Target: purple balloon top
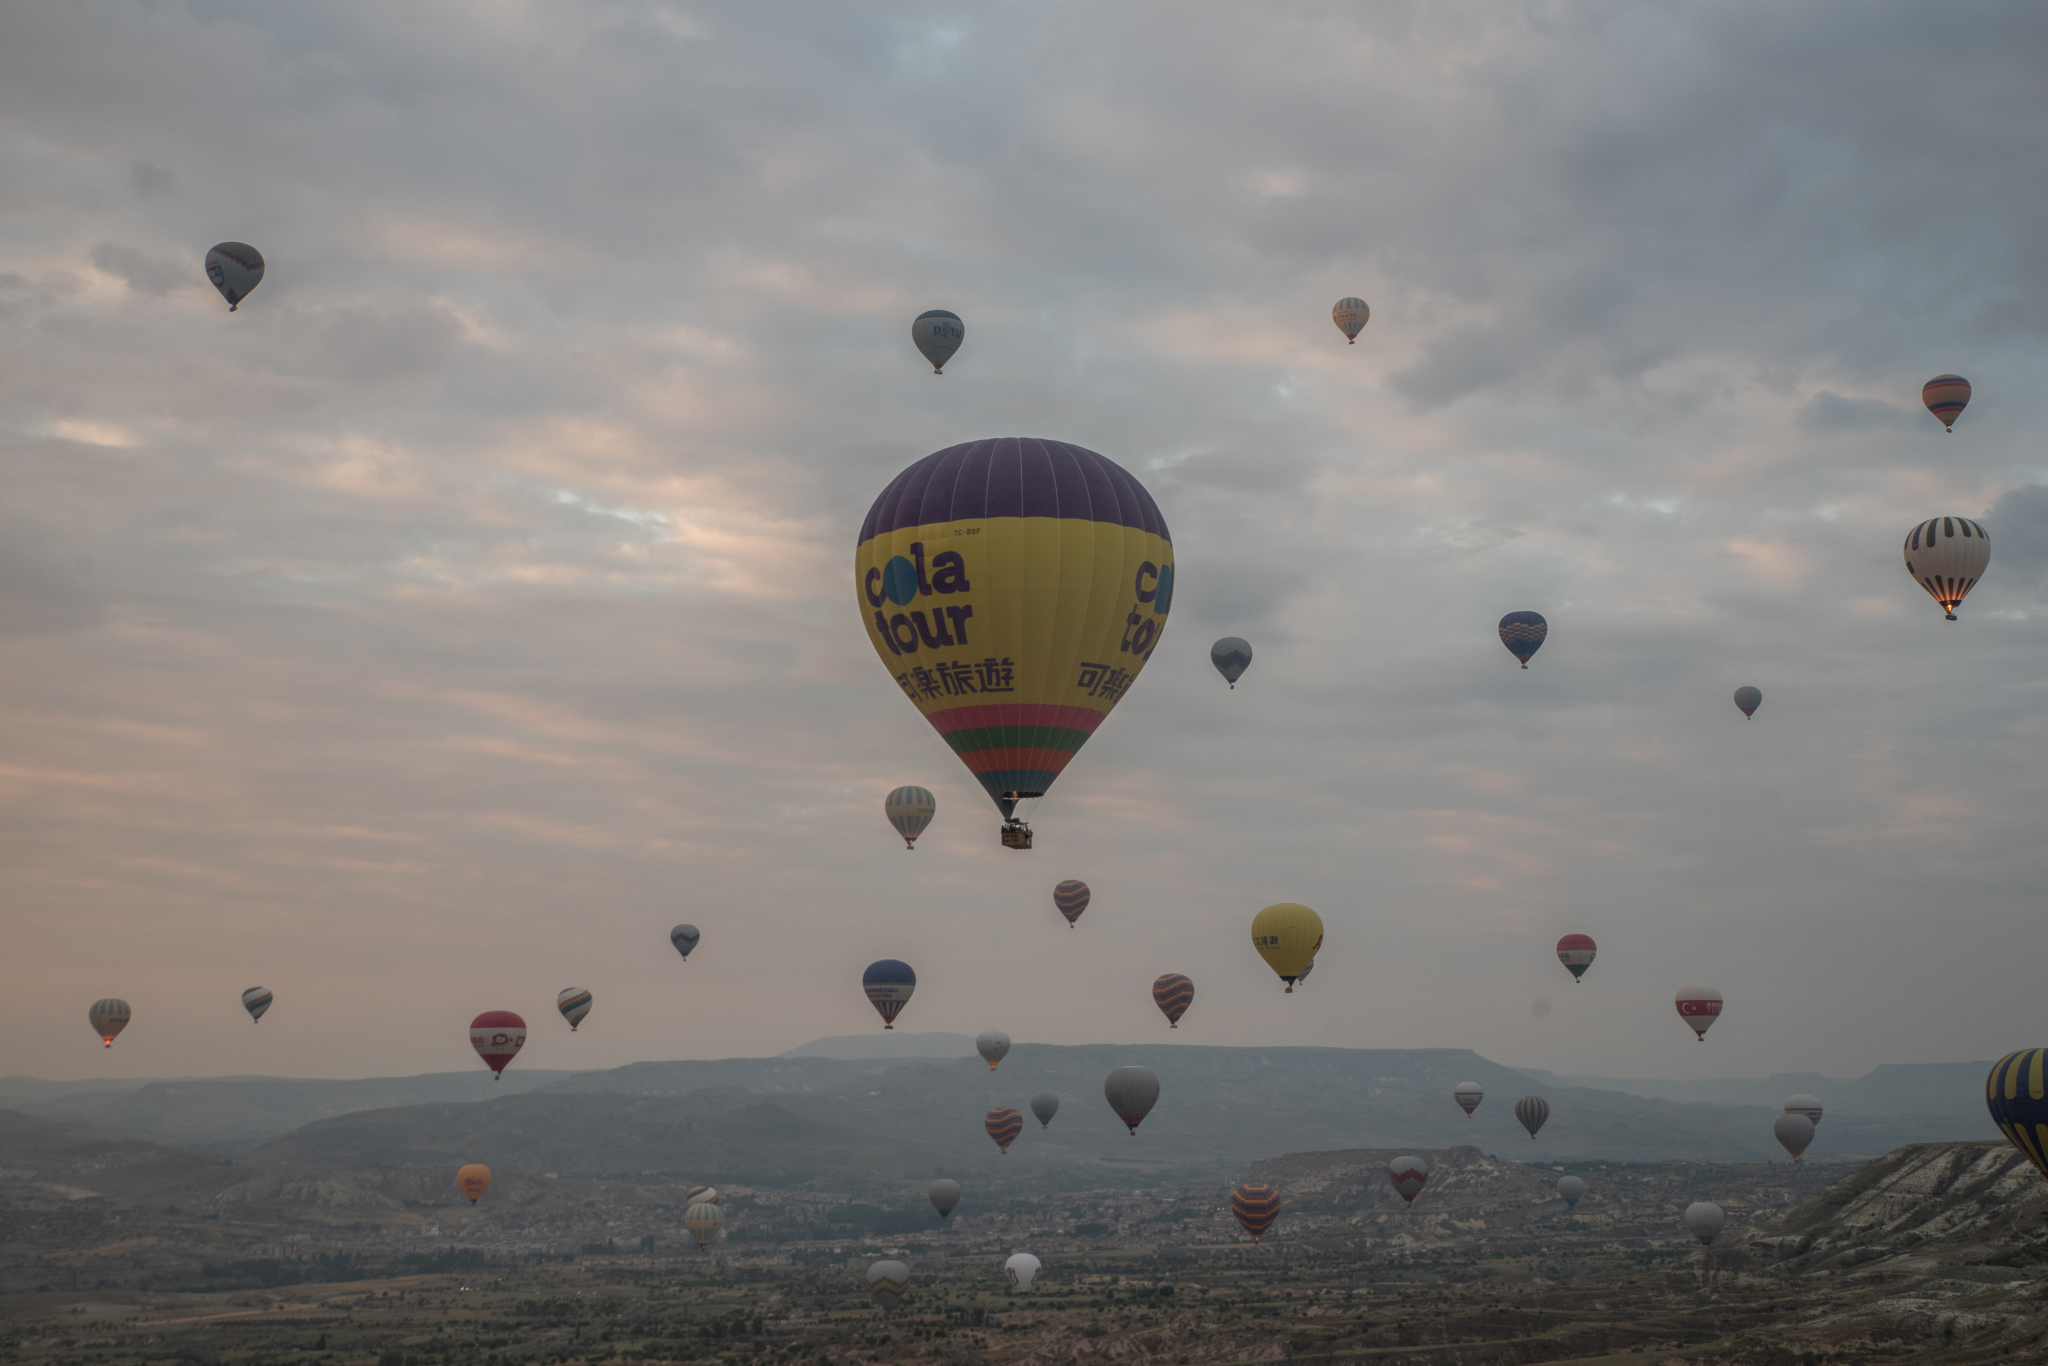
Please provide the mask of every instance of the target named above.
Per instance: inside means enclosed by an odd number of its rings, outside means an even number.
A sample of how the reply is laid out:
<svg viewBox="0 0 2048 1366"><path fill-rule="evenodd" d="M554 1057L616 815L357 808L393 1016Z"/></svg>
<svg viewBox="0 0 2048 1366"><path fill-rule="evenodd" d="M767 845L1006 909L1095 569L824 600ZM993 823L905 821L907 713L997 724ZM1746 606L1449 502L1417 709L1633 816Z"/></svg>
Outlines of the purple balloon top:
<svg viewBox="0 0 2048 1366"><path fill-rule="evenodd" d="M1106 522L1151 532L1171 543L1171 537L1153 498L1131 474L1096 452L1063 442L1030 438L997 438L955 445L923 458L899 474L876 500L862 527L857 545L877 535L926 524L997 517L1040 516Z"/></svg>

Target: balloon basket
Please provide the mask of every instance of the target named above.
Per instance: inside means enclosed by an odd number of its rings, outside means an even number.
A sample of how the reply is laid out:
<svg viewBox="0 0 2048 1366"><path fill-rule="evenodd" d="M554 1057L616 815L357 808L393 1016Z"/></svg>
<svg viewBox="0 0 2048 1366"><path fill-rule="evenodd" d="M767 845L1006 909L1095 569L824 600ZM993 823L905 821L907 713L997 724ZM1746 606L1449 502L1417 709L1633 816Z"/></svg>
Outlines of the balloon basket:
<svg viewBox="0 0 2048 1366"><path fill-rule="evenodd" d="M1033 833L1030 827L1024 823L1012 821L1004 824L1001 833L1001 845L1006 848L1027 850L1033 848Z"/></svg>

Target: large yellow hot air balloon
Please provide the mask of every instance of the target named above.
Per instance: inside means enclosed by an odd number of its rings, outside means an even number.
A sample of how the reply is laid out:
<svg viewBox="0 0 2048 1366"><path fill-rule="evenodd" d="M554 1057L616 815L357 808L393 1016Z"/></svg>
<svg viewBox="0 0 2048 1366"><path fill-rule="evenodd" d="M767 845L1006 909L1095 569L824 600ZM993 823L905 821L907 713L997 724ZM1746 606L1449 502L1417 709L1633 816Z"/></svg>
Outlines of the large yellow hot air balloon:
<svg viewBox="0 0 2048 1366"><path fill-rule="evenodd" d="M1259 954L1287 985L1286 992L1291 993L1295 981L1307 971L1322 946L1324 927L1319 915L1309 907L1296 903L1278 903L1266 907L1256 914L1252 926L1252 940Z"/></svg>
<svg viewBox="0 0 2048 1366"><path fill-rule="evenodd" d="M872 645L901 689L980 781L1005 816L1004 845L1030 848L1030 828L1017 816L1019 802L1041 796L1131 686L1156 647L1173 600L1174 564L1169 532L1152 498L1132 475L1093 451L1051 440L1004 438L972 442L935 452L898 475L873 505L859 535L855 568L856 601Z"/></svg>

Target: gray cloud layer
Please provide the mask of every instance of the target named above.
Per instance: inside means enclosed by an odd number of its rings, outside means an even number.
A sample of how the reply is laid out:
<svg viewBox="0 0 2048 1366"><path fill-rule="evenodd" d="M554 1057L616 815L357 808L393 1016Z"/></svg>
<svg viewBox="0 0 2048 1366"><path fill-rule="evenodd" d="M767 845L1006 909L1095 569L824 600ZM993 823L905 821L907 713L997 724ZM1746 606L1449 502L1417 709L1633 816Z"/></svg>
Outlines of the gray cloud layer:
<svg viewBox="0 0 2048 1366"><path fill-rule="evenodd" d="M1729 1074L1983 1056L2036 1042L2048 477L2042 463L2048 17L2019 6L1955 17L1912 5L1261 6L359 6L315 13L244 4L112 4L11 14L0 50L0 638L9 960L30 967L0 1010L15 1071L365 1073L463 1066L469 1015L509 1005L540 1027L527 1059L544 1067L760 1052L876 1024L855 984L870 958L909 957L923 981L905 1024L1053 1041L1152 1037L1151 977L1192 974L1191 1041L1460 1046L1573 1074ZM993 812L871 660L845 582L860 515L891 474L941 444L997 433L1054 435L1101 450L1145 479L1176 532L1176 624L1140 685L1044 803L1032 855L995 849ZM1898 565L1906 527L1934 511L1986 512L1997 558L1955 626ZM1331 935L1314 983L1286 999L1245 943L1250 912L1283 897L1319 906ZM271 271L232 317L199 273L207 245L255 242ZM916 854L892 848L879 801L899 781L933 786L943 811ZM908 319L936 305L967 318L967 346L936 380L908 346ZM1521 606L1546 613L1553 635L1527 674L1496 643L1494 621ZM1704 1049L1671 1014L1672 990L1704 979L1731 1002ZM1919 383L1953 369L1978 386L1953 436L1917 408ZM112 993L138 1010L114 1060L99 1056L83 1008ZM1248 636L1259 659L1233 694L1207 668L1210 639ZM1570 929L1598 937L1602 960L1575 989L1549 950ZM1048 889L1074 875L1098 891L1081 931L1066 931ZM598 998L573 1042L548 1011L572 982ZM1375 317L1348 349L1326 313L1353 292ZM252 1029L233 998L259 980L279 1005ZM707 932L687 968L663 942L682 918ZM1747 724L1727 698L1743 682L1767 699Z"/></svg>

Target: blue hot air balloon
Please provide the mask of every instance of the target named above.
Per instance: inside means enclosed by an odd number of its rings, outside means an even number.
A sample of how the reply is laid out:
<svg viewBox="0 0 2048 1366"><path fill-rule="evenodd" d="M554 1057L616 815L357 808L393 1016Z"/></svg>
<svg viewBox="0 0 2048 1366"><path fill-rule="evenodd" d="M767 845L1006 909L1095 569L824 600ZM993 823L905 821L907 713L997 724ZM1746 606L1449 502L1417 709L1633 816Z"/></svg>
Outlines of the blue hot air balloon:
<svg viewBox="0 0 2048 1366"><path fill-rule="evenodd" d="M893 1029L893 1021L914 993L917 978L910 966L902 961L884 959L870 964L863 975L864 992L885 1021L885 1029Z"/></svg>
<svg viewBox="0 0 2048 1366"><path fill-rule="evenodd" d="M2038 1048L2009 1053L1992 1067L1986 1082L1986 1099L1991 1118L2005 1137L2048 1178L2048 1049Z"/></svg>
<svg viewBox="0 0 2048 1366"><path fill-rule="evenodd" d="M1547 635L1547 622L1544 617L1534 611L1514 611L1501 618L1498 629L1502 642L1520 661L1523 669L1527 670L1528 662L1541 647Z"/></svg>

